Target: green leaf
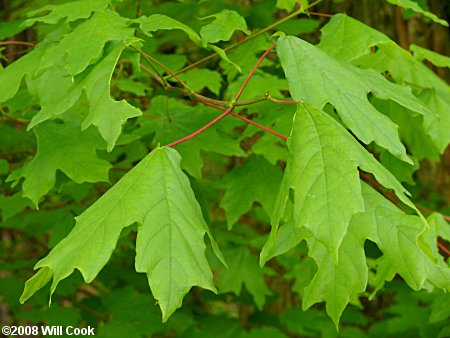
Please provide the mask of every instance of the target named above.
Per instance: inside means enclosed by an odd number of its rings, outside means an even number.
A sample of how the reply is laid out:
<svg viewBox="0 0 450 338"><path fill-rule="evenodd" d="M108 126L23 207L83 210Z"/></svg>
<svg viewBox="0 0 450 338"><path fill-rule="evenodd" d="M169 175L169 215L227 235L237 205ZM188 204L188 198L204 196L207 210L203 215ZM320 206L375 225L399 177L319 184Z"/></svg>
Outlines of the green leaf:
<svg viewBox="0 0 450 338"><path fill-rule="evenodd" d="M284 97L282 91L288 90L288 83L284 78L280 78L263 72L257 72L252 78L252 79L246 87L246 89L241 96L240 100L243 101L250 100L263 97L268 93L273 97L283 99ZM240 76L233 82L228 86L227 91L227 97L231 98L239 89L242 84L245 80L246 76Z"/></svg>
<svg viewBox="0 0 450 338"><path fill-rule="evenodd" d="M430 323L436 323L440 321L449 320L450 316L450 293L447 292L442 294L435 298L432 305L432 309L429 320Z"/></svg>
<svg viewBox="0 0 450 338"><path fill-rule="evenodd" d="M144 97L146 95L146 91L150 89L149 88L148 86L140 82L134 81L130 79L120 78L116 83L117 88L121 90L122 91L134 94L138 96Z"/></svg>
<svg viewBox="0 0 450 338"><path fill-rule="evenodd" d="M313 236L324 245L337 264L338 260L338 250L348 230L349 223L353 215L364 210L364 202L362 197L358 169L373 173L378 181L387 188L393 189L399 198L410 207L415 208L406 196L407 192L396 179L341 126L335 119L311 105L304 104L298 106L292 131L288 142L289 154L287 165L272 217L273 235L276 235L278 225L285 211L289 196L293 194L293 220L296 228L305 227L310 230ZM269 238L266 250L270 252L274 242ZM261 255L261 261L265 262L268 258Z"/></svg>
<svg viewBox="0 0 450 338"><path fill-rule="evenodd" d="M431 137L433 125L433 121L426 130L426 124L423 117L401 106L390 100L387 101L374 98L370 101L377 109L385 114L400 126L399 134L401 138L407 145L410 153L420 161L424 158L438 160L439 156L439 150ZM412 167L410 164L404 162L403 168Z"/></svg>
<svg viewBox="0 0 450 338"><path fill-rule="evenodd" d="M378 247L383 253L382 259L387 261L394 271L401 275L408 285L415 290L419 290L425 288L428 282L442 289L450 290L450 268L442 261L433 262L419 245L419 240L424 230L423 221L417 216L406 215L372 188L364 184L363 191L366 208L365 212L360 214L356 215L352 221L360 227L365 227L368 235L367 238L376 243Z"/></svg>
<svg viewBox="0 0 450 338"><path fill-rule="evenodd" d="M0 206L1 214L3 218L3 221L13 216L19 212L27 207L31 207L30 201L28 199L24 198L19 194L16 194L12 196L0 196Z"/></svg>
<svg viewBox="0 0 450 338"><path fill-rule="evenodd" d="M198 33L188 26L168 16L161 14L155 14L147 17L143 16L137 20L140 24L140 28L146 35L152 36L151 33L160 30L171 30L176 29L183 30L189 37L193 42L200 46L202 45L202 40Z"/></svg>
<svg viewBox="0 0 450 338"><path fill-rule="evenodd" d="M326 301L326 309L327 313L333 320L338 330L339 320L346 306L352 298L365 291L368 277L368 271L364 247L365 233L364 228L359 225L357 226L351 225L339 249L339 264L334 264L332 257L328 254L326 248L313 238L307 239L310 250L309 254L316 262L318 269L310 284L305 288L302 306L304 310L321 301Z"/></svg>
<svg viewBox="0 0 450 338"><path fill-rule="evenodd" d="M121 133L122 124L129 118L135 117L141 115L141 111L127 103L125 100L120 101L116 101L110 98L109 89L111 78L116 64L124 48L123 44L111 45L105 52L104 58L86 72L75 78L74 82L70 81L63 72L55 73L55 67L48 74L52 75L52 80L55 80L54 87L48 87L47 72L35 81L36 90L41 102L41 109L33 118L27 129L30 129L42 122L59 116L64 113L76 103L85 91L89 104L89 112L82 124L82 128L85 129L92 125L96 126L107 143L107 150L111 151ZM73 84L66 90L61 90L61 88L67 87L67 84Z"/></svg>
<svg viewBox="0 0 450 338"><path fill-rule="evenodd" d="M387 279L397 272L403 277L410 286L416 290L424 288L427 281L440 288L449 290L450 284L450 270L443 261L436 265L420 248L417 241L423 229L423 222L419 217L406 215L382 196L367 185L362 183L362 194L365 206L365 211L354 214L339 250L339 258L336 264L326 249L306 228L297 226L292 220L281 226L279 230L274 227L271 234L274 243L268 242L261 253L262 262L288 251L305 239L308 243L309 251L308 255L314 259L318 267L316 274L304 291L303 304L304 309L308 308L318 302L325 301L327 312L337 326L342 313L351 298L358 295L366 289L368 274L363 241L367 238L376 243L384 255L379 258L380 264L378 270L382 272L382 267L389 267L389 272L383 275Z"/></svg>
<svg viewBox="0 0 450 338"><path fill-rule="evenodd" d="M216 18L211 23L206 25L201 28L200 33L202 39L207 43L213 43L221 41L229 41L234 31L239 30L243 32L249 36L250 32L247 28L247 25L244 18L234 11L225 9L219 13L207 16L201 19Z"/></svg>
<svg viewBox="0 0 450 338"><path fill-rule="evenodd" d="M385 0L388 2L392 4L406 9L410 9L415 12L421 14L422 14L426 17L429 18L435 22L447 27L449 26L447 21L440 19L434 14L430 12L425 10L418 5L417 2L410 0Z"/></svg>
<svg viewBox="0 0 450 338"><path fill-rule="evenodd" d="M164 322L180 306L184 296L194 285L215 291L212 279L212 274L205 256L204 234L207 233L213 244L214 251L223 259L202 216L200 208L189 185L189 180L179 167L180 157L175 150L164 147L155 149L81 215L76 218L76 225L67 237L63 240L44 258L37 263L35 269L41 268L38 273L27 282L21 300L23 302L36 292L52 277L51 295L61 280L70 275L76 267L88 283L92 281L110 258L122 229L136 222L139 224L136 247L136 272L146 272L153 295L160 304Z"/></svg>
<svg viewBox="0 0 450 338"><path fill-rule="evenodd" d="M328 102L334 105L340 118L356 135L365 145L373 141L406 162L412 163L406 154L405 148L399 139L396 125L389 119L374 108L369 102L367 96L369 92L384 97L391 97L393 101L398 101L399 95L395 95L388 86L389 82L373 71L365 72L346 64L341 63L329 57L319 49L303 40L293 37L281 37L276 48L289 83L290 91L293 98L298 101L304 101L314 104L320 108L324 107ZM407 93L405 88L398 87L402 92ZM410 94L411 100L418 101ZM400 104L404 103L405 99L401 99Z"/></svg>
<svg viewBox="0 0 450 338"><path fill-rule="evenodd" d="M106 43L112 41L117 41L123 44L127 44L137 39L134 36L134 28L130 27L131 20L122 17L110 10L102 10L97 12L89 19L83 22L79 25L70 33L64 36L60 42L47 49L41 64L36 70L45 69L59 63L63 65L70 75L76 75L85 70L87 66L99 59ZM83 45L83 53L78 49Z"/></svg>
<svg viewBox="0 0 450 338"><path fill-rule="evenodd" d="M266 37L262 36L258 36L254 38L249 40L245 43L237 46L233 49L228 52L229 59L235 64L239 66L243 74L248 74L257 62L259 58L257 55L258 52L264 51L270 46L270 42ZM224 72L227 76L229 82L232 82L236 76L240 75L239 71L236 67L229 63L225 61L221 61L220 65ZM253 84L251 83L255 81L250 81L248 85Z"/></svg>
<svg viewBox="0 0 450 338"><path fill-rule="evenodd" d="M430 226L429 228L424 231L423 236L424 241L428 244L432 251L434 255L437 259L443 259L439 252L439 250L436 244L438 237L442 238L446 241L450 241L450 226L441 214L437 213L433 213L427 220Z"/></svg>
<svg viewBox="0 0 450 338"><path fill-rule="evenodd" d="M9 171L9 162L4 159L0 159L0 175L3 175L8 173Z"/></svg>
<svg viewBox="0 0 450 338"><path fill-rule="evenodd" d="M71 124L60 124L50 121L37 126L34 130L37 140L37 152L35 157L28 163L23 168L21 176L25 178L23 185L23 196L29 198L37 206L40 198L44 195L54 186L56 177L56 171L60 170L76 183L89 182L108 182L108 172L111 166L108 162L97 158L96 149L105 149L104 143L96 130L92 128L82 131L79 125Z"/></svg>
<svg viewBox="0 0 450 338"><path fill-rule="evenodd" d="M275 199L282 177L281 170L277 167L269 163L263 158L259 156L250 156L243 165L234 169L226 174L223 179L225 193L220 205L225 211L229 229L238 221L240 216L249 211L252 207L254 202L260 202L267 214L271 214Z"/></svg>
<svg viewBox="0 0 450 338"><path fill-rule="evenodd" d="M391 40L388 37L382 33L365 25L357 20L344 14L340 13L333 16L329 22L321 29L321 38L320 42L317 46L327 54L339 60L346 61L350 61L355 58L371 53L371 47Z"/></svg>
<svg viewBox="0 0 450 338"><path fill-rule="evenodd" d="M297 2L297 0L277 0L276 7L281 9L285 9L289 12L291 12L294 8Z"/></svg>
<svg viewBox="0 0 450 338"><path fill-rule="evenodd" d="M404 182L411 185L416 185L412 176L413 174L419 167L418 163L415 161L414 165L411 165L405 162L399 160L388 152L386 151L382 151L379 159L382 165L392 173L400 182Z"/></svg>
<svg viewBox="0 0 450 338"><path fill-rule="evenodd" d="M27 28L22 25L24 21L25 20L21 19L20 20L10 21L7 22L3 21L0 26L0 41L2 41L8 38L18 34Z"/></svg>
<svg viewBox="0 0 450 338"><path fill-rule="evenodd" d="M170 30L177 29L184 31L188 35L189 39L199 46L204 48L211 49L217 53L221 58L234 66L239 70L240 70L239 66L230 61L226 54L224 50L214 45L210 45L207 41L203 40L198 33L188 26L168 16L161 14L155 14L148 17L142 17L136 20L140 23L140 29L147 35L152 36L151 33L160 30Z"/></svg>
<svg viewBox="0 0 450 338"><path fill-rule="evenodd" d="M264 271L259 267L257 258L248 251L244 246L224 250L224 254L229 265L229 269L220 268L219 275L220 276L218 286L220 293L232 292L239 296L243 285L253 297L258 308L261 310L265 303L265 297L272 294L270 290L266 285L264 279Z"/></svg>
<svg viewBox="0 0 450 338"><path fill-rule="evenodd" d="M209 89L213 94L219 95L222 79L220 75L217 71L213 71L208 69L193 69L179 75L182 80L187 84L192 91L196 92L200 92L205 87Z"/></svg>
<svg viewBox="0 0 450 338"><path fill-rule="evenodd" d="M339 14L333 17L323 29L323 36L319 47L331 56L342 61L350 61L359 67L366 68L372 68L381 73L387 72L395 81L413 87L418 98L434 115L422 111L411 110L423 115L424 119L421 124L413 123L405 114L404 123L394 120L400 127L400 133L408 133L408 129L415 128L410 133L416 135L411 139L420 147L420 141L415 142L414 138L431 138L438 151L442 153L450 141L450 100L450 87L427 67L416 59L408 52L378 31L358 21L343 14ZM371 48L377 46L376 52L370 52ZM419 131L420 124L425 134ZM333 32L337 34L336 39Z"/></svg>
<svg viewBox="0 0 450 338"><path fill-rule="evenodd" d="M415 58L420 61L427 60L437 67L443 67L450 68L450 57L446 56L443 55L422 47L412 44L410 47L410 51L413 53Z"/></svg>
<svg viewBox="0 0 450 338"><path fill-rule="evenodd" d="M43 16L35 17L24 22L24 26L30 26L37 22L41 22L49 24L57 24L61 19L65 19L66 22L74 21L80 19L87 19L93 12L104 9L108 6L110 0L80 0L58 5L47 5L28 13L29 16L36 16L42 13L50 12Z"/></svg>
<svg viewBox="0 0 450 338"><path fill-rule="evenodd" d="M0 104L12 98L17 92L21 84L22 80L25 76L34 74L37 69L39 69L44 52L45 53L48 42L44 41L37 45L33 50L17 60L4 69L0 69Z"/></svg>
<svg viewBox="0 0 450 338"><path fill-rule="evenodd" d="M297 36L301 34L313 33L316 32L321 24L320 20L309 18L300 18L298 19L291 19L282 23L277 26L277 30L281 31L287 35L292 35Z"/></svg>

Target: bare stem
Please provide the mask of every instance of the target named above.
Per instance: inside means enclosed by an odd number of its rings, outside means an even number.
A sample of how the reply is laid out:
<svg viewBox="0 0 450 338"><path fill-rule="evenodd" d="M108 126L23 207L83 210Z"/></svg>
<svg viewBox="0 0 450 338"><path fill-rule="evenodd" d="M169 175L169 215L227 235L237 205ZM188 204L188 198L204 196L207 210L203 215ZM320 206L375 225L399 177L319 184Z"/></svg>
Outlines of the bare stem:
<svg viewBox="0 0 450 338"><path fill-rule="evenodd" d="M5 45L19 45L35 47L35 43L31 42L21 41L2 41L1 43L0 41L0 46Z"/></svg>
<svg viewBox="0 0 450 338"><path fill-rule="evenodd" d="M149 60L157 64L170 74L184 87L191 92L192 92L188 85L180 78L167 67L162 63L150 55L141 50L137 49L136 50L148 60ZM165 80L165 79L163 76L162 78Z"/></svg>
<svg viewBox="0 0 450 338"><path fill-rule="evenodd" d="M172 147L176 145L180 144L196 136L204 131L228 115L233 111L235 104L239 99L249 81L256 71L264 59L273 49L277 45L274 43L260 58L256 64L250 72L246 79L240 88L238 92L228 108L224 112L201 128L189 135L183 138L173 142L167 145L168 147Z"/></svg>
<svg viewBox="0 0 450 338"><path fill-rule="evenodd" d="M276 136L284 140L288 139L289 138L273 130L258 123L240 115L233 112L229 114L231 115L242 120L259 128ZM198 100L196 100L196 101L219 110L225 111L226 110L222 107L212 104L204 101Z"/></svg>
<svg viewBox="0 0 450 338"><path fill-rule="evenodd" d="M332 14L320 13L316 12L312 12L308 11L309 12L305 12L305 14L318 16L323 17L333 17L333 15Z"/></svg>
<svg viewBox="0 0 450 338"><path fill-rule="evenodd" d="M19 124L29 124L29 121L24 120L7 114L3 112L1 112L1 116L8 120L12 121Z"/></svg>

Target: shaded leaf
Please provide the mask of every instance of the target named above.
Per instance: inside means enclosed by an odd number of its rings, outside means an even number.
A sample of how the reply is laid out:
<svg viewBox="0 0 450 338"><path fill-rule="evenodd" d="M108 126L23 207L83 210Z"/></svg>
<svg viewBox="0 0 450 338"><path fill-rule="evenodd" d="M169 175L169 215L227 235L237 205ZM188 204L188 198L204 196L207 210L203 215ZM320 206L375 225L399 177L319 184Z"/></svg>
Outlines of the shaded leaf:
<svg viewBox="0 0 450 338"><path fill-rule="evenodd" d="M49 121L33 129L37 139L37 152L35 157L28 163L24 167L20 176L25 178L22 188L24 197L28 197L37 206L40 198L48 192L55 185L56 174L57 170L60 170L76 183L89 182L108 182L108 172L111 166L107 161L99 159L96 153L96 149L105 149L104 143L96 130L92 128L82 131L79 125L71 124L59 124Z"/></svg>
<svg viewBox="0 0 450 338"><path fill-rule="evenodd" d="M276 7L281 9L285 9L289 12L292 11L297 3L297 0L277 0Z"/></svg>
<svg viewBox="0 0 450 338"><path fill-rule="evenodd" d="M366 208L365 212L354 216L353 221L360 227L365 227L368 234L367 238L376 243L383 254L382 258L388 261L393 270L402 276L408 285L415 290L419 290L426 287L426 281L440 288L450 290L450 268L442 261L433 262L431 258L422 250L423 245L420 238L424 230L423 223L419 217L405 214L395 206L378 193L364 183L363 190Z"/></svg>
<svg viewBox="0 0 450 338"><path fill-rule="evenodd" d="M417 2L410 0L385 0L388 2L394 5L396 5L406 9L410 9L415 12L421 14L423 14L425 17L429 18L435 22L447 27L448 27L448 22L442 19L440 19L434 14L430 12L425 10L419 6Z"/></svg>
<svg viewBox="0 0 450 338"><path fill-rule="evenodd" d="M146 34L151 36L151 33L160 30L170 30L177 29L182 30L188 35L190 39L198 45L202 45L201 38L198 33L188 26L168 16L161 14L153 14L153 15L146 17L145 16L138 19L140 23L140 29Z"/></svg>
<svg viewBox="0 0 450 338"><path fill-rule="evenodd" d="M281 180L282 174L279 168L268 163L264 158L257 156L250 156L243 165L235 168L224 176L223 181L225 192L220 205L225 211L229 229L238 221L240 216L249 211L252 207L254 202L260 202L267 214L271 214L277 191Z"/></svg>
<svg viewBox="0 0 450 338"><path fill-rule="evenodd" d="M34 48L34 49L5 68L0 70L0 102L2 103L13 97L17 92L24 77L34 74L37 69L39 69L43 55L46 51L48 41L43 41Z"/></svg>
<svg viewBox="0 0 450 338"><path fill-rule="evenodd" d="M213 94L219 95L222 79L218 72L203 68L204 69L193 69L179 75L182 80L186 82L189 87L192 91L197 92L201 91L205 87L209 89Z"/></svg>
<svg viewBox="0 0 450 338"><path fill-rule="evenodd" d="M450 68L450 57L446 56L443 55L422 47L414 44L410 46L410 51L413 52L414 56L418 61L422 61L427 60L437 67L445 67Z"/></svg>
<svg viewBox="0 0 450 338"><path fill-rule="evenodd" d="M377 30L372 29L355 19L344 14L341 13L334 15L328 23L321 28L321 38L320 42L317 46L327 54L339 60L346 61L350 61L355 58L371 53L371 47L391 40L387 36Z"/></svg>
<svg viewBox="0 0 450 338"><path fill-rule="evenodd" d="M221 41L229 41L234 31L239 30L243 32L248 35L251 32L247 29L247 25L244 18L234 11L225 9L219 13L204 17L203 19L215 18L212 22L202 27L200 31L201 38L208 43L213 43Z"/></svg>
<svg viewBox="0 0 450 338"><path fill-rule="evenodd" d="M269 288L265 285L264 276L264 271L259 267L257 258L250 253L244 246L224 250L224 254L227 260L230 269L220 269L219 276L220 276L218 286L220 293L232 292L238 295L240 294L243 286L245 286L246 290L252 295L258 308L261 310L265 303L265 297L272 294Z"/></svg>

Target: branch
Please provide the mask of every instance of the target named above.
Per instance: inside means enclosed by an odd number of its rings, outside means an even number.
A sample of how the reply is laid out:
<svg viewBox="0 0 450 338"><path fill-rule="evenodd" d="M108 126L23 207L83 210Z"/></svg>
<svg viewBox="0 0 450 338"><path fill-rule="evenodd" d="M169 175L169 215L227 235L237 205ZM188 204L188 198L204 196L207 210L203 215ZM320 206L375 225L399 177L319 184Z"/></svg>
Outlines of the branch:
<svg viewBox="0 0 450 338"><path fill-rule="evenodd" d="M180 144L194 137L207 129L228 115L233 111L235 104L239 99L243 92L249 81L265 58L275 47L276 43L272 44L260 58L249 74L244 82L233 100L232 100L230 105L223 113L207 124L193 133L183 138L173 142L166 146L172 147L176 145Z"/></svg>
<svg viewBox="0 0 450 338"><path fill-rule="evenodd" d="M0 42L0 46L5 45L19 45L35 47L35 43L31 42L21 41L2 41L4 42Z"/></svg>
<svg viewBox="0 0 450 338"><path fill-rule="evenodd" d="M29 124L29 121L24 120L7 114L3 112L1 112L1 116L8 120L9 120L16 123L23 124Z"/></svg>
<svg viewBox="0 0 450 338"><path fill-rule="evenodd" d="M259 128L276 136L279 137L284 140L288 140L288 137L285 136L273 130L258 123L240 115L233 112L229 114L240 119ZM219 110L225 111L225 109L219 106L203 101L200 100L196 100L196 101Z"/></svg>

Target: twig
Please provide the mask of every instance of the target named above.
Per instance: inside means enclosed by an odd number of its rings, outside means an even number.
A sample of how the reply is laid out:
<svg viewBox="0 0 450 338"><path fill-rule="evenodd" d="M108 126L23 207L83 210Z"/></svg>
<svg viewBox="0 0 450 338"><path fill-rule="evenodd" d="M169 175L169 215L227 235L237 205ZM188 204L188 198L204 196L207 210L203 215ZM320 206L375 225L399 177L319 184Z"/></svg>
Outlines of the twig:
<svg viewBox="0 0 450 338"><path fill-rule="evenodd" d="M233 100L232 100L230 105L224 112L201 128L187 136L183 138L173 142L167 145L168 147L172 147L176 145L180 144L196 136L204 131L231 113L234 108L235 104L239 99L243 92L249 81L256 71L264 59L275 47L276 43L272 44L260 58L256 64L250 72Z"/></svg>
<svg viewBox="0 0 450 338"><path fill-rule="evenodd" d="M29 121L24 120L7 114L2 112L1 111L1 116L16 123L23 124L29 124Z"/></svg>
<svg viewBox="0 0 450 338"><path fill-rule="evenodd" d="M165 70L172 76L184 87L191 92L193 92L192 91L187 84L167 67L162 63L150 55L141 50L135 48L135 49L149 61L149 60L157 64ZM163 80L166 80L164 79L166 78L162 77Z"/></svg>
<svg viewBox="0 0 450 338"><path fill-rule="evenodd" d="M439 241L438 239L437 244L439 248L440 249L449 256L450 256L450 250L446 248L443 244L439 242Z"/></svg>
<svg viewBox="0 0 450 338"><path fill-rule="evenodd" d="M35 47L35 43L31 42L21 41L2 41L1 43L0 41L0 46L5 45L19 45Z"/></svg>
<svg viewBox="0 0 450 338"><path fill-rule="evenodd" d="M435 211L429 209L425 207L420 205L416 205L417 208L422 211L429 214L431 214ZM450 216L446 215L443 215L441 214L446 221L450 222Z"/></svg>
<svg viewBox="0 0 450 338"><path fill-rule="evenodd" d="M333 15L331 14L321 13L313 12L307 11L309 12L305 12L305 14L318 16L323 17L333 17Z"/></svg>
<svg viewBox="0 0 450 338"><path fill-rule="evenodd" d="M159 116L146 114L144 113L140 116L146 118L157 119L161 117Z"/></svg>
<svg viewBox="0 0 450 338"><path fill-rule="evenodd" d="M229 114L240 119L259 128L276 136L284 140L288 140L288 137L285 136L273 130L258 123L240 115L233 112ZM214 105L204 101L198 100L196 100L196 101L219 110L225 111L225 109L219 106Z"/></svg>

